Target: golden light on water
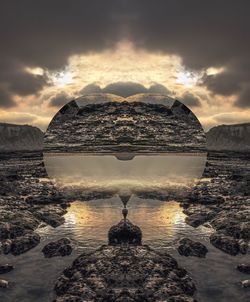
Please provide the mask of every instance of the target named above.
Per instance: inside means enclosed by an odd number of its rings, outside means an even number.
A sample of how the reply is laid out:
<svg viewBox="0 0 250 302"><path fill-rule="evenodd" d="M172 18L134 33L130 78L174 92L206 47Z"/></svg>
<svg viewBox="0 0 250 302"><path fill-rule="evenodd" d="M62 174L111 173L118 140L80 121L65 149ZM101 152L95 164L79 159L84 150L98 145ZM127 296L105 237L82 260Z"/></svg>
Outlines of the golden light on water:
<svg viewBox="0 0 250 302"><path fill-rule="evenodd" d="M151 200L152 201L147 201L140 199L136 199L136 203L131 200L128 205L129 212L128 219L137 225L142 229L144 239L147 240L148 237L153 238L159 238L161 232L170 238L174 237L179 228L186 228L185 219L185 214L183 213L179 203L172 201L167 202L161 201L162 202ZM107 200L103 200L98 203L98 207L95 201L83 202L77 201L72 203L65 216L66 222L66 226L70 226L74 228L75 236L80 238L86 231L89 237L99 237L103 239L107 238L107 234L110 227L120 221L122 217L121 212L122 206L122 202L116 202L115 206ZM100 230L93 233L90 231L96 228Z"/></svg>

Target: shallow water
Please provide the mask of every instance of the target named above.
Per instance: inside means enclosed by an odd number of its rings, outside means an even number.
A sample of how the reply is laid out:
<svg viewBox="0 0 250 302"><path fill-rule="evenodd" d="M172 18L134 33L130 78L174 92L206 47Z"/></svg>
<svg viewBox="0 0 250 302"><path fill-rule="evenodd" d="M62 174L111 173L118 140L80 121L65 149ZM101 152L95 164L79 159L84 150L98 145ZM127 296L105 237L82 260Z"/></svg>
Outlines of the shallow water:
<svg viewBox="0 0 250 302"><path fill-rule="evenodd" d="M118 223L121 218L122 203L117 196L110 199L81 202L76 201L72 204L65 216L66 222L61 226L55 229L48 227L42 228L38 231L42 236L42 242L35 249L16 257L8 255L3 257L3 263L8 262L15 265L15 269L3 277L13 282L10 289L1 292L0 301L12 302L16 301L27 302L48 302L53 300L53 284L62 271L66 267L84 250L91 250L107 242L107 232L112 225ZM240 273L235 269L236 265L247 259L242 256L235 257L227 255L212 247L207 239L211 230L205 227L193 228L185 224L185 217L178 203L174 201L166 202L151 200L144 201L136 197L132 196L128 204L129 213L128 218L142 229L143 237L143 243L149 244L154 248L167 251L176 258L179 264L188 270L197 285L197 299L201 302L210 302L214 301L223 302L248 302L250 297L246 290L242 289L239 284L240 280L247 279L247 275ZM51 241L67 236L75 242L74 252L69 256L63 258L57 257L50 259L45 259L41 251L44 245ZM209 251L205 260L194 257L181 257L176 250L177 242L181 237L186 237L203 242Z"/></svg>
<svg viewBox="0 0 250 302"><path fill-rule="evenodd" d="M76 184L91 188L97 186L101 188L116 188L120 190L124 188L133 190L138 187L148 188L154 186L165 187L172 183L182 185L186 185L201 177L206 163L206 153L187 153L165 153L157 155L137 155L129 160L118 160L115 155L92 155L77 153L66 154L62 153L54 154L44 153L44 161L49 177L56 180L61 185L69 185Z"/></svg>

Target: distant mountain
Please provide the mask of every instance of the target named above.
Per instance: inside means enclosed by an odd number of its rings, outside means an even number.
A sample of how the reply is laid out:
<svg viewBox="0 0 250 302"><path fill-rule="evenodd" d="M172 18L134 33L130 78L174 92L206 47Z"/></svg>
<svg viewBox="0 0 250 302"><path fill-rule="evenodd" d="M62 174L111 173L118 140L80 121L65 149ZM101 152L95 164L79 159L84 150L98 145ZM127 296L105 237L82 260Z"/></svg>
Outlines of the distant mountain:
<svg viewBox="0 0 250 302"><path fill-rule="evenodd" d="M224 125L220 125L212 128L206 133L207 139L207 148L210 150L219 150L242 151L250 151L250 123L243 123L245 124Z"/></svg>
<svg viewBox="0 0 250 302"><path fill-rule="evenodd" d="M42 150L43 146L43 132L39 128L28 125L19 125L3 123L0 123L0 151L18 151L25 150L29 151L36 150Z"/></svg>

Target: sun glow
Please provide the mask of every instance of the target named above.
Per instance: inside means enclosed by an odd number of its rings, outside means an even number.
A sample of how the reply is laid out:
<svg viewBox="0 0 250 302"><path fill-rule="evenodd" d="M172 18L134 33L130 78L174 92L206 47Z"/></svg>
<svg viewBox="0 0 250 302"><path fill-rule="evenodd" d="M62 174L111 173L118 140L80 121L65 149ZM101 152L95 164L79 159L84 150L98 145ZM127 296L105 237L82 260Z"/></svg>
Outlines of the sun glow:
<svg viewBox="0 0 250 302"><path fill-rule="evenodd" d="M74 83L73 82L73 76L71 72L69 71L62 71L58 73L56 73L56 74L52 76L52 80L54 84L54 85L59 86L64 86L70 84Z"/></svg>
<svg viewBox="0 0 250 302"><path fill-rule="evenodd" d="M180 71L177 76L176 83L179 84L189 87L195 86L198 83L200 76L201 75L197 74L187 71Z"/></svg>

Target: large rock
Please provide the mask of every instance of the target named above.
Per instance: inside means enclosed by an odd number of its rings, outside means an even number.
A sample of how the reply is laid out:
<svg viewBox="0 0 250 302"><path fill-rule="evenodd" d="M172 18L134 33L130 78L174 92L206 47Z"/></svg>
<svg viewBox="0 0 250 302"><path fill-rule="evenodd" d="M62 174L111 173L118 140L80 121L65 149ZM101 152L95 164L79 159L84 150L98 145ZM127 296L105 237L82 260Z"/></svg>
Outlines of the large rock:
<svg viewBox="0 0 250 302"><path fill-rule="evenodd" d="M44 246L44 247L42 250L43 253L46 258L49 258L57 256L66 256L71 254L73 249L71 245L71 241L67 238L63 238L53 242L51 242Z"/></svg>
<svg viewBox="0 0 250 302"><path fill-rule="evenodd" d="M222 234L215 233L210 236L210 241L212 245L226 253L234 256L240 253L240 248L239 244L237 240L228 236L226 236Z"/></svg>
<svg viewBox="0 0 250 302"><path fill-rule="evenodd" d="M55 290L58 297L55 302L78 301L117 301L121 302L150 301L184 301L182 302L195 301L192 297L195 291L195 286L185 270L178 267L177 261L168 254L158 252L145 245L131 246L109 246L105 245L93 252L81 254L74 262L71 267L67 268L57 281L55 285Z"/></svg>
<svg viewBox="0 0 250 302"><path fill-rule="evenodd" d="M191 241L193 240L186 238L184 238L180 240L178 250L179 254L183 256L194 256L196 257L205 258L206 255L208 251L206 247L206 246L199 242Z"/></svg>
<svg viewBox="0 0 250 302"><path fill-rule="evenodd" d="M133 224L128 220L121 220L118 224L111 227L108 234L109 243L110 245L125 244L140 245L141 243L142 237L142 233L139 227Z"/></svg>

